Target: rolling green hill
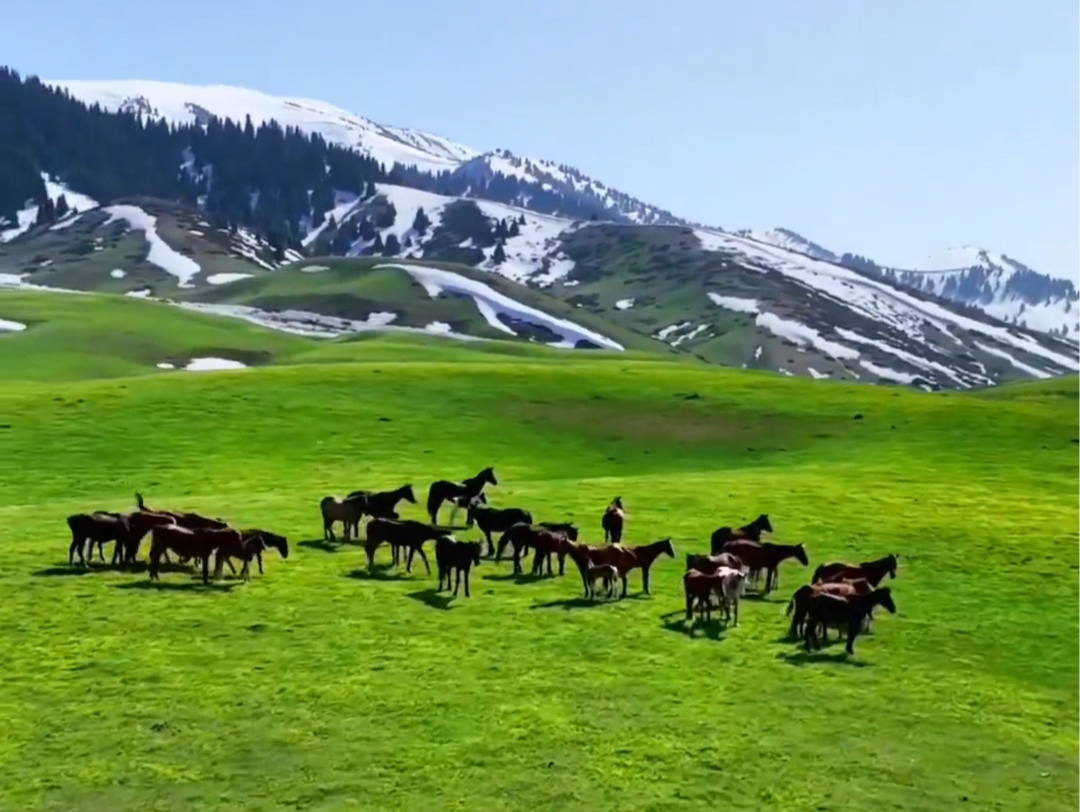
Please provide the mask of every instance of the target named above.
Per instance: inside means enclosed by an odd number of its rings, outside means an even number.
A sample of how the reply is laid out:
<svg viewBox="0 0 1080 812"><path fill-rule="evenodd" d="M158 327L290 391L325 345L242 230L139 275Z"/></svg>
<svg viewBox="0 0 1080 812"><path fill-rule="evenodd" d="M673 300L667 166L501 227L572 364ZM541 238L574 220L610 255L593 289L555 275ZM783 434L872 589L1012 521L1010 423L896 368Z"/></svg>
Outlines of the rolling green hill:
<svg viewBox="0 0 1080 812"><path fill-rule="evenodd" d="M43 318L23 333L0 336L0 348L27 338L39 343L37 366L91 366L46 318L45 298L151 337L156 352L190 353L193 347L270 347L277 365L201 375L172 372L102 380L27 382L8 356L0 370L0 443L15 475L0 482L5 553L0 558L3 744L0 748L0 809L428 809L461 806L476 810L728 809L1074 809L1077 804L1077 378L958 395L800 380L613 353L559 352L521 342L441 342L404 336L322 343L149 302L8 292L0 317ZM527 507L542 520L575 520L590 543L599 541L599 512L617 494L627 502L629 544L671 536L677 555L654 568L652 597L643 596L635 573L629 599L586 606L577 576L513 579L509 565L485 561L473 574L473 598L438 595L422 566L410 576L379 567L368 573L361 550L323 544L317 504L324 494L413 483L420 497L434 478L462 478L489 464L498 472L491 503ZM684 630L680 580L685 552L706 550L711 529L769 512L779 541L805 542L812 564L900 553L896 617L882 613L849 661L834 646L810 657L784 639L786 599L810 573L787 563L778 596L743 602L739 628ZM232 578L206 589L186 572L166 572L157 587L141 572L69 571L65 515L90 509L128 509L136 489L153 505L198 511L287 534L293 553L245 586ZM106 375L145 369L138 347L116 343Z"/></svg>

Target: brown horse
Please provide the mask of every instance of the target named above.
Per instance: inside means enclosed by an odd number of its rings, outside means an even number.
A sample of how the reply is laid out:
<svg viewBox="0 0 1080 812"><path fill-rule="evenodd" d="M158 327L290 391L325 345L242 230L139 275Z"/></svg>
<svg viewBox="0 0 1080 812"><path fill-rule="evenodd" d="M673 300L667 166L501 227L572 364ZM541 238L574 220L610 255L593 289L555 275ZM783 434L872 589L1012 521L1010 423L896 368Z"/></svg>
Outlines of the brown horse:
<svg viewBox="0 0 1080 812"><path fill-rule="evenodd" d="M113 557L113 564L121 563L128 564L135 562L144 537L155 527L179 524L175 518L168 514L140 510L127 515L128 532L123 539L116 544Z"/></svg>
<svg viewBox="0 0 1080 812"><path fill-rule="evenodd" d="M801 586L793 595L784 614L792 616L789 632L790 639L797 639L803 635L805 621L811 597L819 592L823 592L844 597L849 597L853 595L867 594L873 589L867 580L861 578L856 580L814 584Z"/></svg>
<svg viewBox="0 0 1080 812"><path fill-rule="evenodd" d="M264 574L262 553L269 549L277 549L283 559L288 558L289 552L287 538L259 529L242 529L240 533L240 544L236 545L233 541L228 541L217 549L216 554L215 578L221 577L224 565L228 564L235 575L235 570L230 559L236 558L244 563L240 575L245 581L249 580L251 560L256 560L260 574Z"/></svg>
<svg viewBox="0 0 1080 812"><path fill-rule="evenodd" d="M863 629L866 617L875 606L882 605L892 614L896 614L896 607L888 587L882 587L865 594L845 597L824 592L815 592L808 600L804 634L806 651L810 651L812 643L815 648L821 647L816 632L819 627L823 629L828 625L847 631L846 651L848 655L854 655L853 646L854 640Z"/></svg>
<svg viewBox="0 0 1080 812"><path fill-rule="evenodd" d="M243 540L239 530L231 529L190 529L174 525L156 526L151 532L150 564L149 571L151 580L159 580L160 559L166 550L173 550L182 560L201 559L203 583L209 583L209 557L222 547L231 550L242 550Z"/></svg>
<svg viewBox="0 0 1080 812"><path fill-rule="evenodd" d="M711 536L711 553L714 555L722 551L723 545L728 542L738 540L747 540L759 542L763 532L773 533L773 529L767 514L761 514L752 522L739 528L721 527L714 531Z"/></svg>
<svg viewBox="0 0 1080 812"><path fill-rule="evenodd" d="M669 537L649 544L633 546L613 545L590 547L583 545L574 545L578 549L584 548L589 562L593 565L609 564L615 566L622 582L621 597L626 597L628 589L628 573L637 567L642 570L643 588L644 594L649 594L649 570L660 554L674 558L675 553Z"/></svg>
<svg viewBox="0 0 1080 812"><path fill-rule="evenodd" d="M459 483L443 480L433 482L429 489L426 505L432 526L437 524L437 515L442 502L451 501L455 504L455 513L458 508L467 508L473 499L481 495L486 483L496 487L498 483L493 468L489 467L480 471L476 476L466 479Z"/></svg>
<svg viewBox="0 0 1080 812"><path fill-rule="evenodd" d="M320 502L320 507L324 528L324 539L330 541L336 541L333 529L334 522L341 522L343 526L343 536L345 541L349 541L351 528L359 537L359 523L364 513L366 499L363 495L343 499L333 496L326 496Z"/></svg>
<svg viewBox="0 0 1080 812"><path fill-rule="evenodd" d="M616 497L610 505L606 508L602 518L602 527L605 537L605 543L619 544L622 538L626 515L620 496Z"/></svg>
<svg viewBox="0 0 1080 812"><path fill-rule="evenodd" d="M785 545L766 543L758 543L748 540L726 541L722 546L721 552L731 553L740 559L749 570L751 581L757 580L762 570L766 572L765 594L778 587L778 567L785 559L794 558L804 566L808 566L808 559L803 544Z"/></svg>
<svg viewBox="0 0 1080 812"><path fill-rule="evenodd" d="M711 622L712 594L716 594L720 607L725 611L725 623L732 623L732 608L734 608L734 625L738 626L738 603L742 593L745 577L743 571L726 567L721 567L711 574L692 569L686 572L683 579L686 602L686 620L693 620L693 609L696 603L700 615L706 623ZM692 625L687 632L692 633Z"/></svg>
<svg viewBox="0 0 1080 812"><path fill-rule="evenodd" d="M721 567L727 567L732 569L741 570L744 565L739 557L731 553L721 553L709 556L697 554L686 554L686 571L696 570L705 574L711 574Z"/></svg>
<svg viewBox="0 0 1080 812"><path fill-rule="evenodd" d="M865 579L875 588L887 575L895 580L898 556L891 554L880 559L855 565L843 562L832 562L820 565L815 570L812 581L814 583L844 580Z"/></svg>
<svg viewBox="0 0 1080 812"><path fill-rule="evenodd" d="M568 546L571 542L564 533L537 526L530 528L530 536L527 543L533 548L534 552L532 575L543 576L546 563L547 576L553 576L551 561L553 555L559 558L560 564L560 576L564 571L562 563L568 553Z"/></svg>

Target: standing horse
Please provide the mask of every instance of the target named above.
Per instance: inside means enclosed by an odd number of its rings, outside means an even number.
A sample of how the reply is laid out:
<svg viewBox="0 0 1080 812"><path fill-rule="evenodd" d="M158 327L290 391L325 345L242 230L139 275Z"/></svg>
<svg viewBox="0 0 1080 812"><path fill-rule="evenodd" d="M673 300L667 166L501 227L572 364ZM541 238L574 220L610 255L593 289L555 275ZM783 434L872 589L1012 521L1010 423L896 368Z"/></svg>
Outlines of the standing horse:
<svg viewBox="0 0 1080 812"><path fill-rule="evenodd" d="M343 499L332 496L326 496L320 502L320 507L324 528L324 539L330 541L336 541L333 529L334 523L340 521L343 526L344 541L349 541L351 528L357 538L359 534L359 523L364 513L366 501L366 497L361 495Z"/></svg>
<svg viewBox="0 0 1080 812"><path fill-rule="evenodd" d="M871 586L876 587L887 575L895 580L897 565L897 557L894 553L880 559L855 565L842 562L832 562L820 565L815 569L812 583L829 582L843 580L853 580L863 578L869 582Z"/></svg>
<svg viewBox="0 0 1080 812"><path fill-rule="evenodd" d="M606 508L602 518L602 527L605 537L605 543L619 544L622 538L625 519L625 511L620 497L616 497L610 505Z"/></svg>
<svg viewBox="0 0 1080 812"><path fill-rule="evenodd" d="M649 595L649 572L652 565L661 554L674 558L675 554L670 538L643 545L632 546L612 545L596 547L568 544L571 550L584 551L587 561L592 565L612 564L618 570L622 585L621 597L626 598L628 587L628 573L637 568L642 568L643 586L644 593ZM581 560L575 557L575 562L582 568Z"/></svg>
<svg viewBox="0 0 1080 812"><path fill-rule="evenodd" d="M471 502L482 494L483 488L487 483L495 487L498 483L493 468L488 466L476 475L459 483L443 480L436 481L430 485L426 506L432 525L437 524L437 517L438 511L444 501L452 501L455 507L451 517L451 523L457 510L461 508L467 508Z"/></svg>
<svg viewBox="0 0 1080 812"><path fill-rule="evenodd" d="M773 533L773 528L767 514L761 514L752 522L739 528L721 527L714 531L711 536L711 554L715 555L721 551L724 544L729 541L744 540L759 542L763 532Z"/></svg>
<svg viewBox="0 0 1080 812"><path fill-rule="evenodd" d="M816 649L821 646L816 633L819 627L833 626L847 632L846 651L848 655L854 655L853 646L854 640L863 629L867 615L878 605L884 606L892 615L897 612L889 587L882 587L867 593L845 597L824 592L815 592L807 602L807 614L804 633L806 651L810 651L812 643Z"/></svg>
<svg viewBox="0 0 1080 812"><path fill-rule="evenodd" d="M345 500L360 499L363 505L362 514L374 518L382 518L395 519L399 518L396 508L399 502L403 500L413 504L418 503L411 484L406 484L394 490L383 492L360 490L348 494ZM354 535L358 535L358 527Z"/></svg>
<svg viewBox="0 0 1080 812"><path fill-rule="evenodd" d="M757 580L762 570L766 572L765 594L778 587L778 567L785 559L794 558L804 566L808 566L808 558L804 547L801 543L794 545L784 545L768 543L758 543L748 540L727 541L722 546L721 552L734 554L749 569L751 580Z"/></svg>

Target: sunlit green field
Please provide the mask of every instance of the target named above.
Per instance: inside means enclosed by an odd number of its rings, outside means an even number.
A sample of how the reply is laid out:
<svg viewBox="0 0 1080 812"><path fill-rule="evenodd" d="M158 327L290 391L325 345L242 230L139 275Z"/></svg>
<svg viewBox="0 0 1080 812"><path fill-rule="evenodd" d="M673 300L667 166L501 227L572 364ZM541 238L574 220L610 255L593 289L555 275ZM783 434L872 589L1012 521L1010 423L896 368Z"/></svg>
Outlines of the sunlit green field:
<svg viewBox="0 0 1080 812"><path fill-rule="evenodd" d="M416 351L364 355L360 343L327 345L305 360L290 336L272 347L289 365L223 373L166 373L69 382L26 382L9 335L0 341L0 448L7 475L0 479L0 658L0 810L610 810L1077 809L1078 802L1077 378L968 394L924 395L894 388L846 386L590 353L503 357L476 349L410 344ZM421 564L411 577L382 567L369 574L360 548L324 546L317 502L324 494L413 483L421 499L434 478L461 479L490 464L499 475L491 503L529 508L539 520L575 520L597 544L601 509L618 494L628 507L627 543L672 537L678 556L658 562L646 598L634 573L628 600L585 606L577 574L538 581L512 578L510 565L486 561L474 572L472 598L439 596ZM812 564L901 554L894 617L882 612L849 659L838 644L810 657L785 639L787 597L811 572L785 563L778 595L743 603L739 628L684 630L680 581L685 553L704 551L714 527L748 520L769 512L779 541L805 542ZM269 555L265 576L204 587L190 572L166 572L157 586L143 572L69 571L67 514L130 507L137 489L151 506L198 511L286 534L293 546L287 561ZM51 364L79 365L54 348ZM406 505L405 515L422 519L422 505Z"/></svg>

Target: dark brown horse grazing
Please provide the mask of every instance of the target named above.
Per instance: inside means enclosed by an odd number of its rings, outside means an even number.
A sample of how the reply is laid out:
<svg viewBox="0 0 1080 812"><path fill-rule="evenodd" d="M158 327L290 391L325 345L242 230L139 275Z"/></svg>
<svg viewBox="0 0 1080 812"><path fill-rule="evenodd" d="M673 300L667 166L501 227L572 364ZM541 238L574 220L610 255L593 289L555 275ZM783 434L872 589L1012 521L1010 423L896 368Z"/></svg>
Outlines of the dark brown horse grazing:
<svg viewBox="0 0 1080 812"><path fill-rule="evenodd" d="M513 548L514 574L522 574L521 560L527 554L528 550L535 547L533 539L537 532L543 530L562 535L569 543L578 539L578 529L571 523L562 523L542 522L535 525L523 523L516 524L507 529L500 538L496 550L495 561L499 562L508 544ZM559 576L565 575L565 563L568 547L564 546L556 552L559 564ZM551 573L550 559L547 564L549 573Z"/></svg>
<svg viewBox="0 0 1080 812"><path fill-rule="evenodd" d="M761 514L752 522L739 528L721 527L714 531L711 536L711 553L715 555L722 551L722 547L726 542L738 540L747 540L759 542L763 532L773 533L773 529L767 514Z"/></svg>
<svg viewBox="0 0 1080 812"><path fill-rule="evenodd" d="M231 529L190 529L174 525L155 527L151 533L150 563L149 572L151 580L159 580L160 559L166 550L173 550L182 560L201 559L203 583L209 583L209 557L222 547L231 550L242 549L243 540L239 530Z"/></svg>
<svg viewBox="0 0 1080 812"><path fill-rule="evenodd" d="M865 618L875 606L882 605L893 615L897 611L888 586L865 594L846 597L831 594L827 592L815 592L807 602L807 614L804 634L806 651L810 651L812 643L815 648L820 648L820 642L817 637L817 629L829 626L846 630L847 634L846 653L853 656L853 642L864 627Z"/></svg>
<svg viewBox="0 0 1080 812"><path fill-rule="evenodd" d="M435 553L439 579L437 591L442 591L444 579L449 591L451 575L455 576L454 595L456 598L463 576L466 598L470 597L469 582L469 574L472 566L480 566L481 543L477 542L464 542L455 540L452 536L442 535L435 540Z"/></svg>
<svg viewBox="0 0 1080 812"><path fill-rule="evenodd" d="M816 568L812 581L814 583L865 578L871 586L875 587L888 575L891 579L896 577L897 562L898 556L891 554L880 559L855 565L842 562L832 562L820 565Z"/></svg>
<svg viewBox="0 0 1080 812"><path fill-rule="evenodd" d="M747 540L728 541L722 545L721 552L731 553L740 559L749 570L751 580L756 580L762 570L766 572L765 594L778 587L778 567L785 559L794 558L804 566L808 566L808 560L804 546L800 543L795 545L784 545L768 543L758 543Z"/></svg>
<svg viewBox="0 0 1080 812"><path fill-rule="evenodd" d="M437 517L438 511L444 501L452 501L455 505L455 513L457 508L467 508L474 498L481 495L486 483L496 487L498 483L493 468L489 467L479 472L476 476L466 479L460 483L443 480L433 482L429 489L426 506L432 525L437 524Z"/></svg>
<svg viewBox="0 0 1080 812"><path fill-rule="evenodd" d="M602 527L605 537L605 543L617 544L621 543L626 516L621 497L616 497L606 509L602 517Z"/></svg>
<svg viewBox="0 0 1080 812"><path fill-rule="evenodd" d="M535 550L531 575L543 577L546 564L547 576L553 576L551 561L552 556L558 557L560 564L560 576L564 573L563 563L568 552L570 541L564 533L551 530L540 526L530 527L531 537L528 544Z"/></svg>
<svg viewBox="0 0 1080 812"><path fill-rule="evenodd" d="M792 616L789 632L790 639L797 639L803 636L805 619L808 611L810 598L818 592L825 592L844 597L861 594L866 594L873 590L867 579L858 579L851 581L840 581L802 586L794 593L787 607L785 614Z"/></svg>

